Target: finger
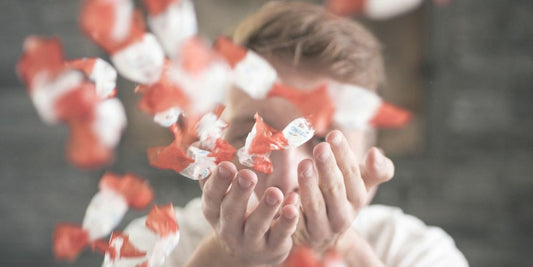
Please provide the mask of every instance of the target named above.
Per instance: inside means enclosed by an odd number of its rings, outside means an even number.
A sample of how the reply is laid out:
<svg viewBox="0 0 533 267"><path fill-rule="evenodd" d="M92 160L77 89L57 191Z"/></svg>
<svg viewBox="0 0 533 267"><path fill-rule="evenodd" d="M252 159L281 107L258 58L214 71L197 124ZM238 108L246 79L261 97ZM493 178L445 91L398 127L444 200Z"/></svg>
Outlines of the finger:
<svg viewBox="0 0 533 267"><path fill-rule="evenodd" d="M347 199L343 175L338 166L330 145L327 143L321 143L314 148L313 153L319 179L319 186L325 201L326 211L331 229L335 232L343 231L348 225L352 216L353 209L351 208Z"/></svg>
<svg viewBox="0 0 533 267"><path fill-rule="evenodd" d="M394 175L394 166L393 162L382 153L379 149L373 147L369 149L369 150L364 161L361 165L361 172L367 188L367 190L371 190L374 187L382 183L389 181Z"/></svg>
<svg viewBox="0 0 533 267"><path fill-rule="evenodd" d="M280 189L273 187L269 187L265 192L259 204L256 209L249 215L246 221L244 228L244 234L245 242L256 243L260 240L264 240L265 235L268 230L272 224L272 221L283 199L283 194Z"/></svg>
<svg viewBox="0 0 533 267"><path fill-rule="evenodd" d="M239 238L243 235L244 219L247 208L247 204L251 194L252 194L254 186L257 182L257 177L254 172L245 169L238 172L236 179L233 182L231 188L222 202L220 210L220 229L222 234L225 235L232 236L232 238Z"/></svg>
<svg viewBox="0 0 533 267"><path fill-rule="evenodd" d="M295 232L298 221L299 212L296 206L291 204L292 205L286 205L281 208L281 214L279 218L273 224L268 236L267 245L272 248L281 246L287 241L291 241L291 235Z"/></svg>
<svg viewBox="0 0 533 267"><path fill-rule="evenodd" d="M218 165L216 170L210 178L209 177L205 184L202 196L202 205L204 214L207 220L213 225L217 224L220 214L220 207L223 199L237 171L235 166L231 163L227 162L223 162Z"/></svg>
<svg viewBox="0 0 533 267"><path fill-rule="evenodd" d="M311 236L318 238L327 234L324 230L324 226L328 226L328 221L324 199L318 185L318 178L313 165L313 161L309 159L301 161L298 167L298 172L299 192L301 204L304 211L305 226Z"/></svg>
<svg viewBox="0 0 533 267"><path fill-rule="evenodd" d="M347 198L350 203L357 209L362 206L366 198L365 183L362 179L360 171L359 165L350 147L350 145L342 133L338 130L334 130L327 135L326 140L330 144L339 168L343 174Z"/></svg>
<svg viewBox="0 0 533 267"><path fill-rule="evenodd" d="M288 205L293 205L297 206L299 203L299 197L298 193L294 192L291 192L286 195L282 205L282 207Z"/></svg>

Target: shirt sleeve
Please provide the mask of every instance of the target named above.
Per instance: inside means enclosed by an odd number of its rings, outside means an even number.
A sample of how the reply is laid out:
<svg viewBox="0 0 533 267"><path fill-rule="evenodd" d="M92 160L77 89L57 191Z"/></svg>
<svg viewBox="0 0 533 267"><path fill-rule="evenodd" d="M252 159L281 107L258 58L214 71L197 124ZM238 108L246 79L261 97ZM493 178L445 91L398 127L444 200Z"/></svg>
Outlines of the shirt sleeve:
<svg viewBox="0 0 533 267"><path fill-rule="evenodd" d="M428 226L418 219L413 216L404 214L399 208L390 207L379 205L372 205L362 210L352 227L367 240L377 255L383 262L385 266L406 267L422 267L429 266L433 267L446 266L456 266L458 267L469 266L463 254L457 248L452 238L445 232L441 228Z"/></svg>

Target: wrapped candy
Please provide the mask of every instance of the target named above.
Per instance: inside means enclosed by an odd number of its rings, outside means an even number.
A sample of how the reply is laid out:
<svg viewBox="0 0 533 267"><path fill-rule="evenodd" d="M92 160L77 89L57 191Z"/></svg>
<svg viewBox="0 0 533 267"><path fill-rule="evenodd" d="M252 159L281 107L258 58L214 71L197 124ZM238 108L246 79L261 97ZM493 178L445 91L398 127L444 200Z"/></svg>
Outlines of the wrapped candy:
<svg viewBox="0 0 533 267"><path fill-rule="evenodd" d="M421 0L397 0L393 1L387 0L327 0L326 5L329 10L336 14L350 16L348 15L363 14L369 18L381 20L388 19L403 14L420 6L423 1Z"/></svg>
<svg viewBox="0 0 533 267"><path fill-rule="evenodd" d="M251 131L246 138L245 145L239 149L237 155L241 164L251 167L260 172L267 173L272 173L273 169L272 163L269 158L270 152L276 150L280 150L299 147L313 137L314 131L309 122L304 118L298 118L290 122L281 132L277 132L273 129L264 123L262 118L256 113L254 117L256 121Z"/></svg>
<svg viewBox="0 0 533 267"><path fill-rule="evenodd" d="M171 129L174 133L174 141L168 146L153 147L148 149L148 157L151 165L158 168L165 169L171 169L189 178L196 180L207 178L218 163L227 160L231 160L234 156L236 149L223 139L223 131L227 128L228 124L218 118L223 109L219 108L213 112L209 112L200 118L195 125L196 137L199 141L193 146L183 140L183 132L175 124Z"/></svg>
<svg viewBox="0 0 533 267"><path fill-rule="evenodd" d="M195 37L185 40L180 48L179 55L169 71L169 78L182 89L190 101L190 109L186 112L190 116L199 116L216 108L216 106L223 102L232 84L232 71L226 62L214 52L211 49L204 40L198 37Z"/></svg>
<svg viewBox="0 0 533 267"><path fill-rule="evenodd" d="M111 55L112 61L120 73L127 78L136 82L148 84L154 83L158 80L162 70L164 62L164 55L161 47L153 35L146 32L142 15L134 10L134 4L132 0L85 0L81 13L80 23L83 30L91 39Z"/></svg>
<svg viewBox="0 0 533 267"><path fill-rule="evenodd" d="M124 234L120 233L114 232L111 236L109 243L104 246L102 244L102 249L105 253L103 266L107 267L111 267L116 264L112 264L122 258L137 258L146 256L146 252L141 251L136 248L130 241L128 236Z"/></svg>
<svg viewBox="0 0 533 267"><path fill-rule="evenodd" d="M164 67L162 74L159 81L153 84L147 85L139 85L135 90L135 91L143 94L138 106L140 110L153 116L154 116L154 121L164 127L169 127L178 121L180 116L184 111L189 109L189 100L181 88L168 77L168 69L170 68L171 62L167 60Z"/></svg>
<svg viewBox="0 0 533 267"><path fill-rule="evenodd" d="M117 72L110 64L103 60L99 58L84 58L65 62L67 68L76 69L82 71L96 86L96 92L99 97L103 99L113 97L116 95L116 86Z"/></svg>
<svg viewBox="0 0 533 267"><path fill-rule="evenodd" d="M148 24L153 32L157 37L169 58L175 58L177 55L178 49L185 40L197 34L198 30L194 8L192 1L188 0L144 0L144 3L148 12Z"/></svg>
<svg viewBox="0 0 533 267"><path fill-rule="evenodd" d="M149 267L155 267L162 266L166 259L177 245L180 237L179 232L179 228L172 203L166 205L161 207L155 206L148 215L146 221L146 227L156 234L159 238L156 242L153 247L148 253L148 258L147 262Z"/></svg>
<svg viewBox="0 0 533 267"><path fill-rule="evenodd" d="M64 63L63 50L59 39L55 37L50 38L46 38L34 36L30 36L24 40L23 49L23 53L17 65L17 72L22 81L25 83L31 95L36 88L39 88L55 80L59 74L63 72L64 68Z"/></svg>
<svg viewBox="0 0 533 267"><path fill-rule="evenodd" d="M92 199L86 211L82 226L65 223L59 223L56 227L54 233L54 253L57 259L61 260L65 259L73 261L76 258L83 248L109 234L120 222L128 208L141 209L147 206L153 200L153 194L152 190L146 181L131 174L127 174L122 177L111 173L106 173L102 178L99 185L100 190Z"/></svg>
<svg viewBox="0 0 533 267"><path fill-rule="evenodd" d="M213 46L214 50L223 56L233 69L234 81L235 85L255 99L260 99L265 98L267 94L278 79L277 71L264 59L254 52L249 50L234 43L226 37L218 37Z"/></svg>
<svg viewBox="0 0 533 267"><path fill-rule="evenodd" d="M99 167L112 161L114 148L118 143L126 123L125 111L120 101L115 98L110 98L114 93L115 88L116 71L104 61L97 59L84 59L65 62L63 56L59 39L53 38L28 37L25 43L24 52L18 64L18 72L22 80L27 84L31 98L39 114L44 121L50 124L60 122L66 123L70 130L70 135L67 150L67 157L75 165L82 168L90 168Z"/></svg>
<svg viewBox="0 0 533 267"><path fill-rule="evenodd" d="M276 83L268 94L268 97L283 97L295 105L298 109L309 121L318 134L325 135L331 124L335 110L333 103L330 96L326 85L322 85L310 91L299 90L280 83Z"/></svg>
<svg viewBox="0 0 533 267"><path fill-rule="evenodd" d="M110 243L106 246L103 245L105 253L104 266L108 267L129 266L158 267L163 265L167 258L177 245L180 237L179 233L179 229L172 204L162 206L154 206L146 218L145 223L146 228L141 231L137 231L128 235L119 234L119 238L111 238ZM135 244L140 248L144 248L144 250L137 249Z"/></svg>
<svg viewBox="0 0 533 267"><path fill-rule="evenodd" d="M352 129L357 128L364 129L369 127L382 128L397 128L403 126L409 121L411 116L409 112L384 101L375 93L369 90L353 85L330 82L328 86L329 92L335 107L335 112L333 120L340 125Z"/></svg>

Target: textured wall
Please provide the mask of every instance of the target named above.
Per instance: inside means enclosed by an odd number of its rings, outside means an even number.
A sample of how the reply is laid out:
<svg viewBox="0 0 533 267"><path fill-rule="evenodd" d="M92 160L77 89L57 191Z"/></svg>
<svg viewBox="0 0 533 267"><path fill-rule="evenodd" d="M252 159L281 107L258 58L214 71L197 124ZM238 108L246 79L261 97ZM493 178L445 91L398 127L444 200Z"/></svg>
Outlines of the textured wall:
<svg viewBox="0 0 533 267"><path fill-rule="evenodd" d="M441 226L452 235L473 266L522 266L530 258L529 247L533 240L533 182L531 178L533 157L533 91L529 89L533 68L533 22L529 15L533 13L533 2L524 0L510 2L491 0L456 1L444 9L427 8L423 28L426 32L421 70L425 76L424 81L427 124L424 150L417 155L396 157L397 177L381 189L375 202L399 206L430 224ZM44 125L39 119L27 95L15 76L13 70L24 36L33 33L58 35L63 40L68 58L104 55L79 32L76 21L79 1L67 0L2 0L0 4L0 153L0 266L64 266L53 261L50 245L53 228L57 221L81 222L85 208L96 189L102 171L84 172L73 168L66 163L62 154L67 132L63 127ZM134 85L121 79L119 97L126 103L129 120L128 129L121 144L117 162L108 169L118 172L131 171L148 178L156 190L158 203L172 202L181 205L200 192L196 183L177 178L172 172L155 170L148 166L144 152L147 146L166 144L171 137L134 108L136 97L131 93ZM264 1L210 0L197 0L201 31L210 36L222 32ZM75 266L95 266L102 258L85 251ZM130 212L124 221L128 221L144 212Z"/></svg>

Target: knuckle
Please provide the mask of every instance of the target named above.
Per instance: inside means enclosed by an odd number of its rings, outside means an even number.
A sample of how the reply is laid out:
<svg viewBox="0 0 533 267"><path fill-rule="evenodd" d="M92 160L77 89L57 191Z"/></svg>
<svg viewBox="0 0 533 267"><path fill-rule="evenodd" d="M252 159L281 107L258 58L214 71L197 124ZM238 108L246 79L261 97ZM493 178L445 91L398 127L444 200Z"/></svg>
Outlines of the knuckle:
<svg viewBox="0 0 533 267"><path fill-rule="evenodd" d="M355 195L352 200L352 204L353 208L357 211L363 208L366 202L366 198L365 195L367 195L363 192L362 192Z"/></svg>
<svg viewBox="0 0 533 267"><path fill-rule="evenodd" d="M346 170L347 174L350 177L348 178L352 178L359 175L360 171L358 164L350 164Z"/></svg>
<svg viewBox="0 0 533 267"><path fill-rule="evenodd" d="M323 193L334 196L336 196L343 191L343 185L344 184L336 182L338 183L328 183L323 185L323 190L322 188Z"/></svg>
<svg viewBox="0 0 533 267"><path fill-rule="evenodd" d="M343 217L341 218L340 218L331 223L331 229L333 233L341 233L345 231L350 225L350 221L348 218L344 217Z"/></svg>

